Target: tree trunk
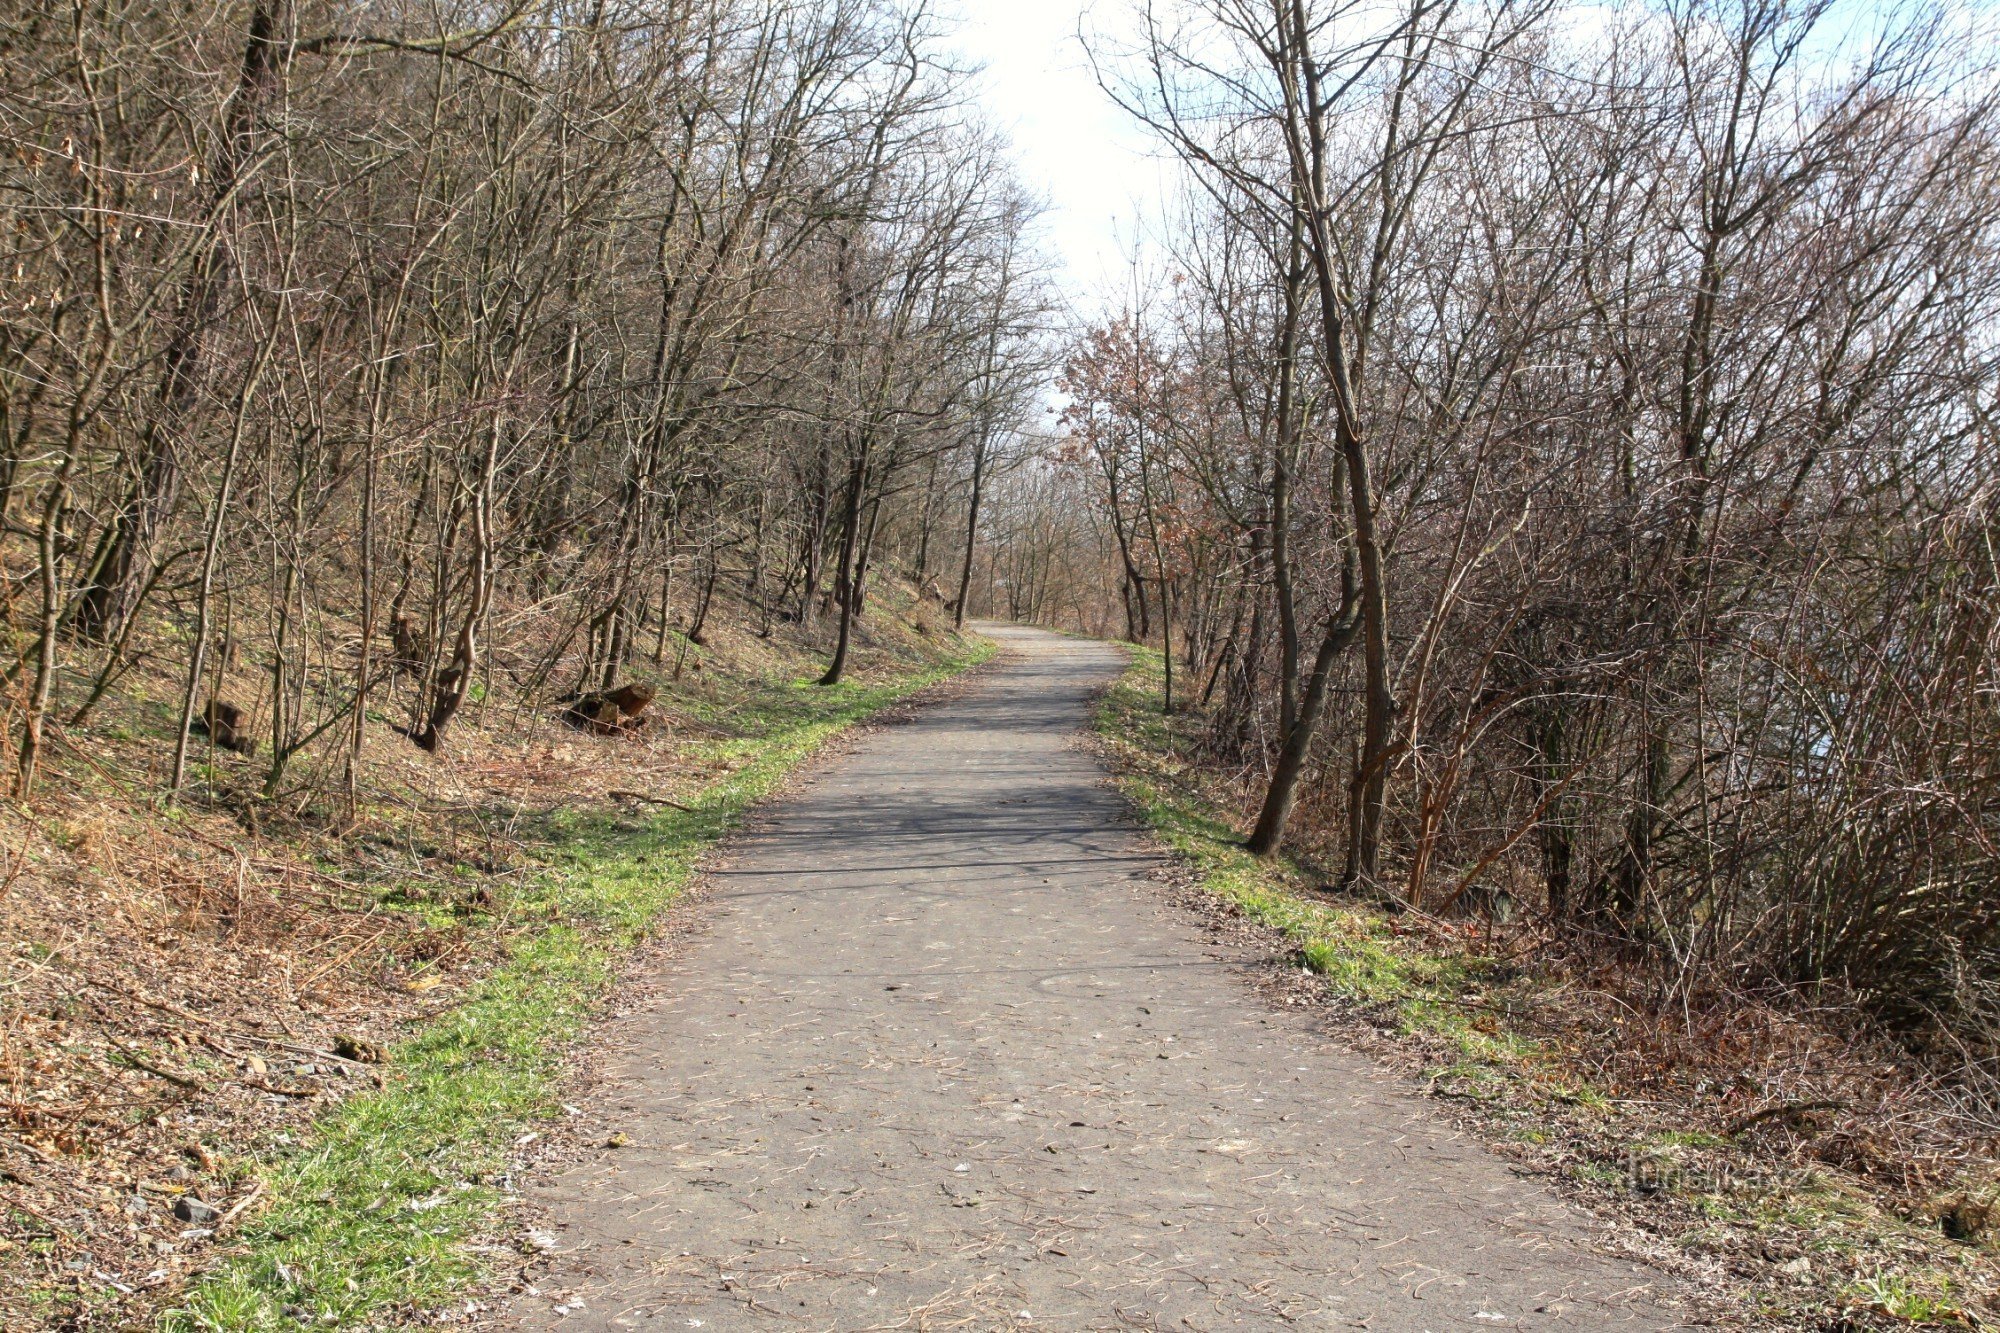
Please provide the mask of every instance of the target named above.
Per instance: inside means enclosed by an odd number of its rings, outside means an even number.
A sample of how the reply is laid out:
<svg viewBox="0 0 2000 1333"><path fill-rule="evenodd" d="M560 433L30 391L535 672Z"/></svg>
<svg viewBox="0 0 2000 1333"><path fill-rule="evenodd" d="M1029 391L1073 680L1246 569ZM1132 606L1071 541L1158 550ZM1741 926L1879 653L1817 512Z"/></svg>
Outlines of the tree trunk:
<svg viewBox="0 0 2000 1333"><path fill-rule="evenodd" d="M835 653L827 670L817 683L823 686L831 686L841 682L847 663L855 602L855 582L853 568L859 538L861 495L865 485L868 462L868 445L865 437L857 449L851 469L843 515L842 537L836 581L836 593L840 615Z"/></svg>
<svg viewBox="0 0 2000 1333"><path fill-rule="evenodd" d="M1355 610L1358 594L1351 569L1343 568L1343 597L1339 612L1330 620L1317 652L1314 665L1299 706L1297 719L1284 737L1257 823L1246 845L1253 854L1266 857L1280 850L1297 789L1307 763L1335 663L1353 641L1359 626Z"/></svg>
<svg viewBox="0 0 2000 1333"><path fill-rule="evenodd" d="M135 485L106 528L90 585L82 592L75 614L76 629L91 638L111 638L138 607L138 594L159 537L178 498L185 435L199 401L210 327L219 313L232 268L229 218L240 207L236 198L260 112L281 78L288 49L285 38L288 0L259 0L252 10L239 79L225 113L225 126L208 167L213 233L201 241L179 295L151 416L141 436L141 464Z"/></svg>
<svg viewBox="0 0 2000 1333"><path fill-rule="evenodd" d="M967 512L966 537L958 589L954 604L954 629L962 630L965 622L967 601L974 568L980 510L983 498L988 447L986 435L983 430L975 441L970 495Z"/></svg>

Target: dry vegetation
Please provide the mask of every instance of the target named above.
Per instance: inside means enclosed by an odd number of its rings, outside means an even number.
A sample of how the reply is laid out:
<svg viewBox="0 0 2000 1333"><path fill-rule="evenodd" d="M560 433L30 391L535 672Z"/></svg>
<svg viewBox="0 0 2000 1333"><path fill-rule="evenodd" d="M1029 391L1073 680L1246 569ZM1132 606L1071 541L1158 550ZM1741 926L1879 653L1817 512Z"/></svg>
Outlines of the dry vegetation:
<svg viewBox="0 0 2000 1333"><path fill-rule="evenodd" d="M180 1232L246 1226L250 1185L216 1150L290 1133L339 1094L375 1087L380 1049L510 947L578 808L672 811L777 716L820 717L773 681L809 668L833 692L906 619L905 662L944 660L969 608L1114 632L1165 648L1161 704L1260 857L1295 847L1343 893L1519 974L1451 997L1476 1031L1492 1005L1601 1093L1768 1161L1845 1171L1912 1224L1984 1243L2000 1122L2000 392L2000 100L1989 20L1974 7L1714 0L1570 8L1551 1L1210 0L1097 8L1089 46L1103 84L1184 168L1156 280L1050 357L1056 306L1033 252L1035 207L971 107L942 22L919 0L10 2L0 8L0 728L14 804L0 820L0 906L7 932L5 1263L17 1294L174 1287L192 1256L166 1211L189 1193ZM264 1273L229 1289L251 1323L282 1290L344 1318L326 1281ZM1036 438L1053 378L1067 407L1059 442ZM638 681L663 691L635 713L595 697ZM377 1309L412 1298L386 1280L355 1298Z"/></svg>
<svg viewBox="0 0 2000 1333"><path fill-rule="evenodd" d="M1506 1155L1533 1166L1593 1211L1626 1219L1631 1250L1679 1277L1723 1323L1836 1330L1993 1322L2000 1239L1994 1228L2000 1145L1968 1121L1957 1079L1918 1059L1854 997L1725 995L1669 1011L1655 1003L1642 967L1574 943L1543 920L1444 919L1377 897L1340 891L1313 853L1258 859L1241 846L1264 795L1260 782L1215 770L1199 739L1210 718L1197 709L1169 724L1156 709L1161 676L1157 655L1148 653L1108 695L1098 720L1104 748L1139 810L1181 854L1191 873L1191 904L1225 931L1255 935L1274 958L1270 981L1282 1004L1325 1005L1335 1029L1404 1070L1424 1093Z"/></svg>
<svg viewBox="0 0 2000 1333"><path fill-rule="evenodd" d="M92 728L62 730L36 795L3 816L13 878L0 918L8 944L0 1025L7 1119L0 1140L6 1219L0 1226L0 1318L11 1327L78 1322L112 1327L172 1301L270 1203L256 1162L312 1142L313 1124L341 1099L401 1080L397 1044L461 1002L519 938L553 919L542 888L561 868L578 831L608 819L644 824L658 809L684 805L819 714L819 701L840 698L800 681L823 668L833 630L761 638L743 627L744 609L731 600L716 608L707 647L689 647L677 677L663 671L652 723L641 735L590 736L503 690L465 718L448 754L426 756L386 729L363 749L357 807L275 809L257 800L254 765L222 753L203 797L162 814L152 793L172 754L171 710L145 699L150 688L172 695L173 677L137 672ZM855 646L858 679L886 683L919 675L958 649L944 609L891 583Z"/></svg>
<svg viewBox="0 0 2000 1333"><path fill-rule="evenodd" d="M1746 1135L1786 1141L1917 1197L1961 1187L1976 1196L1946 1226L1983 1235L2000 1119L2000 559L2000 339L2000 89L1986 17L1970 11L1737 0L1577 11L1535 2L1368 7L1302 0L1208 0L1101 19L1092 43L1103 84L1184 168L1161 276L1121 313L1079 333L1064 367L1068 435L1046 469L1009 483L1001 502L1014 611L1164 647L1160 707L1184 723L1185 752L1230 783L1252 853L1298 847L1343 891L1450 923L1496 921L1523 966L1592 1001L1575 1012L1583 1059L1634 1096L1706 1097L1717 1122L1770 1110Z"/></svg>
<svg viewBox="0 0 2000 1333"><path fill-rule="evenodd" d="M1162 648L1153 708L1173 719L1172 753L1215 797L1204 854L1271 858L1293 849L1357 922L1306 956L1391 1029L1434 1030L1594 1093L1525 1098L1439 1049L1435 1090L1505 1119L1509 1099L1585 1173L1626 1181L1625 1151L1666 1143L1668 1176L1813 1171L1830 1198L1797 1208L1667 1189L1650 1209L1727 1280L1812 1293L1779 1305L1806 1323L1869 1308L1946 1319L1990 1293L2000 1166L2000 504L2000 208L2000 96L1989 17L1976 10L1734 0L1578 9L1541 1L1375 7L1314 0L1203 0L1097 14L1089 39L1101 83L1182 168L1164 254L1121 311L1079 331L1063 369L1067 435L1045 469L1010 479L999 500L1011 611ZM1784 1271L1817 1234L1857 1238L1855 1252ZM1400 989L1412 966L1442 987L1432 1014Z"/></svg>
<svg viewBox="0 0 2000 1333"><path fill-rule="evenodd" d="M354 1247L344 1280L317 1261L233 1268L195 1298L204 1319L269 1324L289 1305L349 1323L431 1296L400 1285L409 1235L340 1230L290 1198L252 1202L251 1150L271 1155L345 1094L375 1090L442 1147L389 1191L478 1183L448 1151L544 1092L521 1052L450 1047L453 1023L410 1023L459 1003L547 939L576 996L599 968L591 939L638 929L661 895L622 861L593 900L553 864L619 819L688 824L667 841L677 876L731 807L888 686L956 656L982 488L1031 402L1042 291L1023 239L1033 213L963 95L932 15L888 0L457 4L121 1L0 5L0 328L0 740L14 803L0 820L6 954L0 1255L8 1325L162 1299L230 1233L259 1224ZM489 1068L520 1074L489 1115L409 1091ZM405 1085L379 1058L399 1040L432 1043ZM507 985L529 1030L559 1040L567 1030ZM359 1212L364 1163L320 1192Z"/></svg>

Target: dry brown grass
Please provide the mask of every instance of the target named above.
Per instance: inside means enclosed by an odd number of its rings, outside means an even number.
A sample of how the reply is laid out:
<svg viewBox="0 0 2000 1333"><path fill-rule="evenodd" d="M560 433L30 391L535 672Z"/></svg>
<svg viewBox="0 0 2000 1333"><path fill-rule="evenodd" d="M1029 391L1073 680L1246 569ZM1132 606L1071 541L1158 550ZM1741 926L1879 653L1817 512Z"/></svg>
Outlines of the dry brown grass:
<svg viewBox="0 0 2000 1333"><path fill-rule="evenodd" d="M0 1325L124 1326L211 1261L253 1198L247 1155L302 1138L317 1113L384 1074L374 1061L409 1025L450 1007L502 952L509 889L539 870L556 812L620 801L670 800L697 789L730 767L715 742L732 734L731 707L765 680L817 669L819 643L797 634L765 640L741 629L718 606L707 647L690 653L654 708L655 719L639 736L589 738L513 692L498 671L492 698L459 719L443 754L424 755L385 727L371 727L353 810L337 790L338 757L312 754L298 767L299 787L276 802L256 800L257 760L214 755L212 781L170 810L157 801L171 740L147 720L174 688L172 672L135 672L83 729L59 733L49 773L32 801L0 809L0 941ZM870 620L858 667L863 676L920 660L944 628L936 608L889 588L893 604ZM212 1206L221 1217L175 1215L183 1196ZM255 698L247 677L230 687Z"/></svg>

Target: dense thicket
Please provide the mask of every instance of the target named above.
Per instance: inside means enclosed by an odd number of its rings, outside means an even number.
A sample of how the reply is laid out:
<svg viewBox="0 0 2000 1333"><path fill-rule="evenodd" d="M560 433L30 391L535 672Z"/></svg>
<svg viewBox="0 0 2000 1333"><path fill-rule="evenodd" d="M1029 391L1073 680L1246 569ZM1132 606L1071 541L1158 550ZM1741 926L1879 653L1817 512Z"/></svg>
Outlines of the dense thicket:
<svg viewBox="0 0 2000 1333"><path fill-rule="evenodd" d="M888 558L957 590L986 461L1024 411L1039 293L1021 239L1033 212L959 94L926 7L883 0L497 0L493 3L95 0L0 6L0 493L10 653L6 696L18 791L32 787L53 724L77 725L138 661L168 666L183 678L171 789L187 781L189 742L227 670L250 678L266 795L281 793L309 755L315 781L338 780L377 707L428 750L499 669L532 698L611 681L634 657L701 634L719 582L771 621L828 617L835 680L873 568Z"/></svg>
<svg viewBox="0 0 2000 1333"><path fill-rule="evenodd" d="M1900 15L1787 0L1682 0L1615 11L1516 2L1337 5L1316 0L1208 0L1142 17L1096 45L1105 84L1186 163L1189 189L1166 274L1135 309L1080 338L1070 361L1067 475L1097 497L1099 586L1130 634L1169 646L1169 709L1205 702L1209 748L1266 776L1256 848L1303 830L1359 880L1431 912L1521 904L1573 940L1600 939L1653 962L1673 998L1734 982L1844 982L1881 1012L1990 1067L2000 1029L2000 597L1996 334L2000 332L2000 160L1989 34L1964 10Z"/></svg>

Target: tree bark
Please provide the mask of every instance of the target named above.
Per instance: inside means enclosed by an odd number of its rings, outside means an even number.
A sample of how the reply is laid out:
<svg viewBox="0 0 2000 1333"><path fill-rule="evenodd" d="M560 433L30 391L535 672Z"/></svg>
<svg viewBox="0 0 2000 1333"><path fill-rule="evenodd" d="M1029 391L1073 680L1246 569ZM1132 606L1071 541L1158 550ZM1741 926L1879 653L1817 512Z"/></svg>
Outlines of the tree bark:
<svg viewBox="0 0 2000 1333"><path fill-rule="evenodd" d="M1359 596L1351 568L1343 568L1343 597L1339 611L1330 619L1318 649L1311 674L1307 680L1295 722L1285 734L1258 819L1246 846L1254 855L1269 856L1281 849L1286 826L1296 799L1297 788L1308 760L1335 664L1351 644L1360 626L1355 608Z"/></svg>

